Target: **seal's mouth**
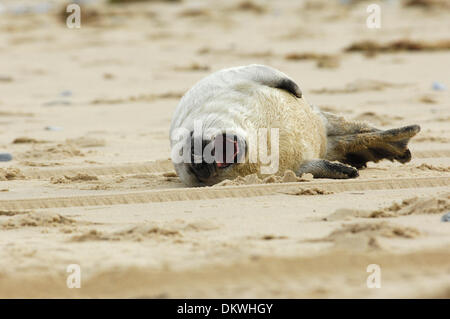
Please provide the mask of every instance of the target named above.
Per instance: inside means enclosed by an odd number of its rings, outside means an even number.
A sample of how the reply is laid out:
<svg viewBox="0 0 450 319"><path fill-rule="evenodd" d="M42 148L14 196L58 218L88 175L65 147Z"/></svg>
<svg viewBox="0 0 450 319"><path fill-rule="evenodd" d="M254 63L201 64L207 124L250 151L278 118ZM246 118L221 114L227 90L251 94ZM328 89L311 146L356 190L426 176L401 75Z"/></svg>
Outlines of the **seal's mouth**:
<svg viewBox="0 0 450 319"><path fill-rule="evenodd" d="M235 163L237 163L240 156L242 150L239 144L240 144L238 140L237 136L229 136L224 134L218 136L214 141L215 146L214 151L215 160L217 168L222 169L226 168L230 166Z"/></svg>

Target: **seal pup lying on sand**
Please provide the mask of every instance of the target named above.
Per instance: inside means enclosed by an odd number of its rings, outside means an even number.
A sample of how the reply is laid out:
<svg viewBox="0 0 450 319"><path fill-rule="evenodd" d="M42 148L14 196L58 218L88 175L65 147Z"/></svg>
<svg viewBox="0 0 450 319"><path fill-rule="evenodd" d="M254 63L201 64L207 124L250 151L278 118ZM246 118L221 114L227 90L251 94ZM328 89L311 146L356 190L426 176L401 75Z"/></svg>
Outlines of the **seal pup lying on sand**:
<svg viewBox="0 0 450 319"><path fill-rule="evenodd" d="M172 120L170 132L173 162L180 179L188 186L212 185L221 181L251 174L265 175L264 162L254 154L260 154L261 148L272 150L277 157L275 174L281 175L287 170L292 170L298 175L309 172L316 178L328 178L339 179L354 178L358 176L358 169L365 167L368 161L377 162L383 159L405 163L411 160L411 154L407 146L410 139L420 131L418 124L387 130L381 130L364 123L348 121L342 117L326 112L321 111L307 102L297 84L284 73L265 65L249 65L221 70L201 80L183 96L176 109ZM265 130L271 133L263 139L260 134L256 143L253 133Z"/></svg>

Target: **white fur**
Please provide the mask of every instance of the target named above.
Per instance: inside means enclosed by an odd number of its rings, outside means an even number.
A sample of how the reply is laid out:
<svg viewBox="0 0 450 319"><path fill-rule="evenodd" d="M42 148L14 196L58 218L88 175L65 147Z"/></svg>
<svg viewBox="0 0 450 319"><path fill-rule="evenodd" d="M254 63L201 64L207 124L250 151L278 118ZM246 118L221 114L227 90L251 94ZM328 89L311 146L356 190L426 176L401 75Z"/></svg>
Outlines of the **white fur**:
<svg viewBox="0 0 450 319"><path fill-rule="evenodd" d="M298 98L287 92L269 86L288 76L274 69L260 65L250 65L221 70L208 76L197 83L182 97L175 111L170 128L171 142L172 148L177 141L173 137L175 129L182 128L193 131L195 121L202 121L203 129L214 128L234 132L247 140L249 130L278 128L280 132L280 168L278 173L282 175L285 169L297 170L304 161L324 156L326 145L325 129L318 109L314 111L304 98ZM234 164L221 173L220 179L232 178L253 173L260 174L260 163L252 164ZM195 177L187 170L186 165L174 163L176 169L180 177L185 184L193 186L197 183ZM270 150L270 137L267 144Z"/></svg>

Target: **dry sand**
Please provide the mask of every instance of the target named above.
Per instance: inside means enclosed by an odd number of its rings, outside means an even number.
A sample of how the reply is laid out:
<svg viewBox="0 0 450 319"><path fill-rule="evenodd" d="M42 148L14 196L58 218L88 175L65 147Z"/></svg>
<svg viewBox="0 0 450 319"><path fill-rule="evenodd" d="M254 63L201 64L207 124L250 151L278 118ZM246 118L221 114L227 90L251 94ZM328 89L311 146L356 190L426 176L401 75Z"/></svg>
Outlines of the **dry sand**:
<svg viewBox="0 0 450 319"><path fill-rule="evenodd" d="M330 1L232 1L217 4L204 1L170 3L154 1L117 6L98 2L85 7L81 30L70 30L62 23L60 3L46 14L22 14L0 13L0 152L12 153L14 160L0 163L0 297L157 297L161 298L182 297L361 297L450 297L450 223L441 222L441 216L450 210L450 92L431 89L435 80L448 86L450 10L444 7L426 8L422 5L405 8L395 1L382 2L382 29L374 30L365 28L367 1L346 6ZM184 189L169 160L168 128L173 111L181 95L200 78L220 68L259 62L278 68L296 79L308 100L324 109L385 128L420 123L423 131L411 142L412 161L405 165L384 161L362 170L357 180L340 181L290 176L262 181L252 176L204 189ZM80 264L82 273L82 288L69 290L66 285L68 264ZM379 264L382 273L380 290L366 287L368 264ZM2 1L7 8L26 1Z"/></svg>

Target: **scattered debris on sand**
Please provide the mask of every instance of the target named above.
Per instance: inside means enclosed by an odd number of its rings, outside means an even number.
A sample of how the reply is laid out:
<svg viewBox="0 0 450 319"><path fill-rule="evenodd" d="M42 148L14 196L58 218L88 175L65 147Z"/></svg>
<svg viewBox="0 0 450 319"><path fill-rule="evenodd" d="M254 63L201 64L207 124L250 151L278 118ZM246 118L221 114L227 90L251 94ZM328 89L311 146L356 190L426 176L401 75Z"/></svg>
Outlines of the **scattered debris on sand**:
<svg viewBox="0 0 450 319"><path fill-rule="evenodd" d="M9 217L18 215L23 214L28 214L31 212L27 211L20 211L4 210L0 210L0 216L7 216Z"/></svg>
<svg viewBox="0 0 450 319"><path fill-rule="evenodd" d="M179 176L175 173L177 172L166 172L162 174L164 177L177 177Z"/></svg>
<svg viewBox="0 0 450 319"><path fill-rule="evenodd" d="M235 6L228 8L228 11L235 12L248 12L258 14L263 14L267 12L267 8L264 6L252 1L246 0L244 0L235 5Z"/></svg>
<svg viewBox="0 0 450 319"><path fill-rule="evenodd" d="M211 16L211 12L208 9L199 7L195 7L191 8L188 8L184 9L178 13L178 17L184 18L199 17L209 17Z"/></svg>
<svg viewBox="0 0 450 319"><path fill-rule="evenodd" d="M435 98L431 96L427 95L424 95L419 98L419 102L427 104L436 104L437 102Z"/></svg>
<svg viewBox="0 0 450 319"><path fill-rule="evenodd" d="M44 162L22 161L21 161L20 164L25 166L34 167L49 167L60 166L65 165L62 163L48 161Z"/></svg>
<svg viewBox="0 0 450 319"><path fill-rule="evenodd" d="M83 157L86 155L73 144L66 143L64 144L58 144L51 146L39 146L39 144L31 144L33 145L32 149L25 152L19 156L22 159L35 159L52 160L56 160L75 157Z"/></svg>
<svg viewBox="0 0 450 319"><path fill-rule="evenodd" d="M95 229L90 230L80 235L76 235L72 237L70 241L76 242L97 241L119 241L123 240L140 241L144 240L146 238L156 238L178 236L181 234L175 230L165 229L160 227L147 225L140 225L142 226L137 226L121 231L109 233L100 231Z"/></svg>
<svg viewBox="0 0 450 319"><path fill-rule="evenodd" d="M97 181L99 177L86 174L82 174L80 173L74 176L67 176L67 175L59 177L51 177L50 179L50 183L55 184L66 184L74 182L96 181Z"/></svg>
<svg viewBox="0 0 450 319"><path fill-rule="evenodd" d="M21 214L12 217L5 221L0 224L3 229L15 229L25 227L53 227L63 225L71 225L76 223L76 221L72 219L59 215L61 214L48 213L40 212L42 213L32 212Z"/></svg>
<svg viewBox="0 0 450 319"><path fill-rule="evenodd" d="M178 66L174 67L174 70L177 71L209 71L210 69L210 67L208 65L202 64L195 62L191 63L191 64L183 66Z"/></svg>
<svg viewBox="0 0 450 319"><path fill-rule="evenodd" d="M294 195L326 195L333 194L333 192L322 189L320 188L314 187L312 188L298 188L300 189L294 192L286 193L283 194Z"/></svg>
<svg viewBox="0 0 450 319"><path fill-rule="evenodd" d="M10 76L4 75L0 75L0 82L6 83L7 82L13 82L13 78Z"/></svg>
<svg viewBox="0 0 450 319"><path fill-rule="evenodd" d="M286 170L283 176L271 175L266 177L262 179L256 174L246 175L248 176L242 177L240 176L233 180L229 180L227 179L213 186L213 187L222 186L231 186L244 185L259 184L282 183L302 182L311 181L313 178L312 174L304 174L299 178L292 170Z"/></svg>
<svg viewBox="0 0 450 319"><path fill-rule="evenodd" d="M395 225L385 222L372 222L370 223L363 223L343 224L340 228L333 231L328 235L322 238L306 240L304 242L315 243L329 242L333 243L333 249L349 251L376 251L383 250L385 247L380 242L381 238L413 239L422 236L421 232L415 228Z"/></svg>
<svg viewBox="0 0 450 319"><path fill-rule="evenodd" d="M318 242L322 241L327 242L333 242L335 247L334 248L346 250L358 251L377 250L383 249L383 248L378 239L383 237L388 238L395 238L412 239L421 236L421 232L415 228L396 225L384 222L379 223L365 223L345 224L341 226L341 228L334 231L329 235L321 239L313 240Z"/></svg>
<svg viewBox="0 0 450 319"><path fill-rule="evenodd" d="M413 52L430 51L439 51L450 50L450 40L444 40L432 42L422 41L418 41L406 39L398 40L386 43L379 43L371 40L367 40L356 42L344 48L344 52L362 52L369 56L373 56L379 53L390 53L405 52L409 51Z"/></svg>
<svg viewBox="0 0 450 319"><path fill-rule="evenodd" d="M280 236L269 234L268 235L264 235L259 238L259 239L264 240L277 240L286 239L289 237L285 236Z"/></svg>
<svg viewBox="0 0 450 319"><path fill-rule="evenodd" d="M355 218L382 218L424 214L439 214L450 209L450 193L446 193L435 197L425 198L415 197L403 200L401 203L394 203L390 206L372 211L368 210L350 209L345 208L336 210L336 211L324 219L327 221L348 220Z"/></svg>
<svg viewBox="0 0 450 319"><path fill-rule="evenodd" d="M285 60L298 61L309 60L316 61L316 66L319 68L335 68L339 67L340 63L340 57L336 55L325 54L321 54L306 52L308 53L289 53L284 56Z"/></svg>
<svg viewBox="0 0 450 319"><path fill-rule="evenodd" d="M198 220L187 222L183 220L179 220L174 223L161 225L153 223L146 224L130 227L114 232L103 232L99 230L92 229L85 232L80 235L76 235L71 238L70 241L78 242L93 241L119 241L123 240L134 241L142 241L148 239L153 239L180 238L185 234L191 232L195 233L196 232L215 230L219 228L219 226L208 220Z"/></svg>
<svg viewBox="0 0 450 319"><path fill-rule="evenodd" d="M31 144L42 143L46 143L46 141L43 141L28 137L17 137L19 138L15 138L12 143L15 144Z"/></svg>
<svg viewBox="0 0 450 319"><path fill-rule="evenodd" d="M20 169L14 168L5 168L7 169L0 168L0 181L15 180L21 179L25 179L25 177L22 173Z"/></svg>
<svg viewBox="0 0 450 319"><path fill-rule="evenodd" d="M447 0L408 0L403 2L403 6L408 7L413 7L425 9L450 9L450 2Z"/></svg>

